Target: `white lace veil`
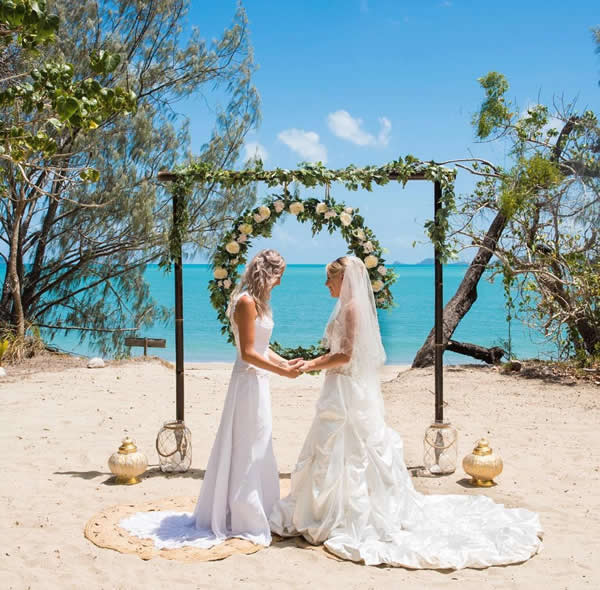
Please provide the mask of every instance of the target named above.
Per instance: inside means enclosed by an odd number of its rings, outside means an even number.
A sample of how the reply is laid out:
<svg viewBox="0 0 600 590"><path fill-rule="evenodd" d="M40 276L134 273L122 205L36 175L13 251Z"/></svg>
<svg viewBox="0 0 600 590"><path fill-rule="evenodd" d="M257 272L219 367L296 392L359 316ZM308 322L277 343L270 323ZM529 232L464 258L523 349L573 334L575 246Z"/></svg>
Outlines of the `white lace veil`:
<svg viewBox="0 0 600 590"><path fill-rule="evenodd" d="M378 381L377 370L385 361L385 353L381 340L375 302L368 272L363 262L358 257L348 256L341 288L339 299L332 313L325 332L325 342L332 353L345 353L352 357L348 368L352 376L363 381Z"/></svg>

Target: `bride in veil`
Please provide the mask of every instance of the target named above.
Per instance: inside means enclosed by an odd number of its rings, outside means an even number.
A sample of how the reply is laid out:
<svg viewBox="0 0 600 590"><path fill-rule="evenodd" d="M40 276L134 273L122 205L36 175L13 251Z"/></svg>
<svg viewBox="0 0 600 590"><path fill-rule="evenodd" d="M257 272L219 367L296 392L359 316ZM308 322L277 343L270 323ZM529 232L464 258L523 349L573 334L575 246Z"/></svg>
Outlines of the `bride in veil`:
<svg viewBox="0 0 600 590"><path fill-rule="evenodd" d="M291 477L291 493L276 504L270 516L271 531L283 536L301 535L312 544L324 543L328 550L342 558L371 565L382 564L412 568L457 569L467 567L482 568L525 561L540 550L542 531L537 514L522 508L505 508L483 495L423 495L415 490L405 464L401 436L385 424L383 402L379 385L378 370L385 360L372 289L366 268L360 259L346 255L327 265L327 284L332 296L338 298L325 332L329 353L310 361L296 360L296 367L302 371L326 370L315 417Z"/></svg>

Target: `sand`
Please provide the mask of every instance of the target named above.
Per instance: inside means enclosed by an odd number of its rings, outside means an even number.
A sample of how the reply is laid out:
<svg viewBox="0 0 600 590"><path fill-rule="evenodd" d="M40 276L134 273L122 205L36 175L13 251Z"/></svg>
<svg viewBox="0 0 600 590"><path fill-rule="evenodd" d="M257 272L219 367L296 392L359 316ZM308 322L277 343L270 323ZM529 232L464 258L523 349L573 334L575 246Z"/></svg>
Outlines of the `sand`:
<svg viewBox="0 0 600 590"><path fill-rule="evenodd" d="M83 361L60 366L60 370L39 369L25 373L9 368L9 376L0 381L2 473L0 481L1 512L0 588L12 589L263 588L368 589L403 588L597 589L600 583L600 388L592 383L563 384L503 375L493 369L478 367L448 367L445 372L446 416L459 430L459 465L455 474L440 478L414 477L415 486L424 493L486 494L507 506L521 506L539 512L546 533L543 552L522 565L456 572L414 571L399 568L371 567L326 558L323 554L283 543L251 555L235 555L219 562L185 563L157 558L148 561L97 547L83 537L84 524L92 515L111 505L197 494L218 423L231 365L214 363L186 366L186 422L193 434L193 467L187 474L166 476L158 472L154 439L163 422L174 418L174 370L156 361L113 363L102 369L86 369ZM388 422L404 437L407 466L417 467L423 463L423 434L433 414L433 371L387 366L381 374ZM322 378L305 375L293 381L272 377L274 444L282 478L287 479L309 427ZM496 487L482 490L466 487L460 461L482 435L487 437L506 465ZM106 461L127 433L149 457L150 469L140 485L114 486Z"/></svg>

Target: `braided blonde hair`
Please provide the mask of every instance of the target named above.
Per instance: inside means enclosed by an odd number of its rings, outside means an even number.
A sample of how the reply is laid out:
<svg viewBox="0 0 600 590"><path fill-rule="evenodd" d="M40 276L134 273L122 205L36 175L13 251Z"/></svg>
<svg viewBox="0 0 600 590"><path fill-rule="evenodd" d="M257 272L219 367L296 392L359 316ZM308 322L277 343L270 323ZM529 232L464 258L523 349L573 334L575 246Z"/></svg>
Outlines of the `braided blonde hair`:
<svg viewBox="0 0 600 590"><path fill-rule="evenodd" d="M247 265L245 270L240 280L234 289L231 295L227 311L227 315L230 321L233 322L234 305L240 293L246 291L253 299L256 307L257 315L261 317L269 314L270 309L269 305L270 293L274 283L282 274L286 265L285 261L278 251L270 249L259 251Z"/></svg>

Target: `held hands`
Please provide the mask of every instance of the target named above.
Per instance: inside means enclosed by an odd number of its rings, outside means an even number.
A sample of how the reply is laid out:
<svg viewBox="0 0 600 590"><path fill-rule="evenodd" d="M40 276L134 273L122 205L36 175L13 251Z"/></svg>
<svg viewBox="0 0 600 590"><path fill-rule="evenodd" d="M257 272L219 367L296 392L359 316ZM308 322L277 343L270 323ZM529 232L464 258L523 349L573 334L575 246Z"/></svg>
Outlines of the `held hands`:
<svg viewBox="0 0 600 590"><path fill-rule="evenodd" d="M292 365L292 361L282 361L280 364L283 370L281 374L286 377L293 379L297 378L301 373L300 369L299 371L296 366ZM296 360L298 359L293 359Z"/></svg>
<svg viewBox="0 0 600 590"><path fill-rule="evenodd" d="M302 358L296 358L288 361L288 365L292 368L302 373L307 372L311 370L310 362Z"/></svg>

